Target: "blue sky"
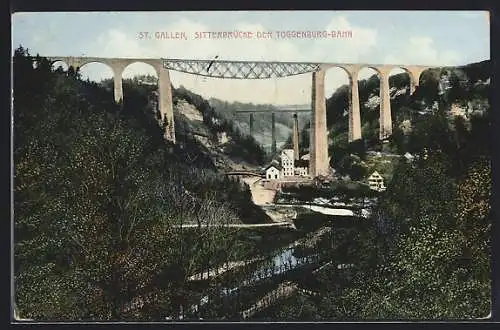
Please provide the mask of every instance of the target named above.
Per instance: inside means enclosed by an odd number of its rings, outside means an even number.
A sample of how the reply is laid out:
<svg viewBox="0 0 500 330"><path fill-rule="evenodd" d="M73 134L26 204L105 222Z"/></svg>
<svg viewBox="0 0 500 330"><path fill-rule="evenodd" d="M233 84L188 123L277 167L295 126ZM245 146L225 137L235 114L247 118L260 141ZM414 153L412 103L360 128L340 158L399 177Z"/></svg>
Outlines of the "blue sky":
<svg viewBox="0 0 500 330"><path fill-rule="evenodd" d="M17 13L12 16L12 43L14 48L21 44L33 54L75 56L176 58L212 58L216 55L224 59L306 61L382 64L458 65L490 59L490 38L488 13L483 11L260 11L241 12L123 12ZM181 84L207 97L213 96L229 100L269 102L274 103L307 103L310 98L310 77L306 75L272 81L241 81L201 78L179 73L172 73L172 80L175 86ZM236 29L254 31L299 30L352 30L352 38L341 39L226 40L195 40L191 37L195 31L232 31ZM189 40L140 40L138 36L140 31L177 31L186 33ZM325 87L328 95L347 80L347 76L339 68L328 71ZM111 70L101 64L89 64L82 69L84 75L94 80L111 77ZM124 73L124 77L142 73L154 73L148 65L138 63L130 66ZM361 78L374 74L368 69L364 69ZM305 91L300 93L290 93L294 87Z"/></svg>

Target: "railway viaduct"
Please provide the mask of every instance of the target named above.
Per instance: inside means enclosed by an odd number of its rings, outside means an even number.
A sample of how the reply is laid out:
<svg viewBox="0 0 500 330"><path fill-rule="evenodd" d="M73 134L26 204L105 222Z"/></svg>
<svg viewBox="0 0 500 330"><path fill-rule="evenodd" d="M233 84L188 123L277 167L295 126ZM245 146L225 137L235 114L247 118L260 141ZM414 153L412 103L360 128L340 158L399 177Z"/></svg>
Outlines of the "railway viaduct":
<svg viewBox="0 0 500 330"><path fill-rule="evenodd" d="M158 78L159 106L162 120L167 123L164 135L165 139L175 142L175 127L169 69L191 74L224 79L261 79L278 78L302 74L311 74L312 91L311 104L312 116L311 120L310 157L310 176L315 177L321 175L327 175L329 171L328 138L326 123L326 107L324 85L326 71L331 68L338 67L344 70L349 77L350 93L349 120L349 141L361 140L360 104L357 79L360 70L367 67L375 70L380 78L380 139L384 139L392 135L392 124L389 85L389 74L395 68L400 68L406 71L410 77L410 92L412 93L419 84L420 77L422 72L432 67L417 65L375 64L361 63L357 64L343 63L275 62L171 59L82 57L54 56L44 56L53 63L59 61L65 62L68 66L76 69L93 62L102 63L109 66L114 74L114 99L118 103L123 101L122 74L126 67L137 62L149 64L155 69Z"/></svg>

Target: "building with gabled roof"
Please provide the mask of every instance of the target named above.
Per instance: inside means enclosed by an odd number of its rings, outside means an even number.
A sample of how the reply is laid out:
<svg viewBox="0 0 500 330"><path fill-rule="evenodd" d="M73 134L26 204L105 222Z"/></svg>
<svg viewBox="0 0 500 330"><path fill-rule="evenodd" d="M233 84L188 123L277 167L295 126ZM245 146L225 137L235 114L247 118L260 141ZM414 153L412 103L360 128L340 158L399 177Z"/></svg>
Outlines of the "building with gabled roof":
<svg viewBox="0 0 500 330"><path fill-rule="evenodd" d="M378 191L385 191L386 189L385 185L384 184L384 178L376 171L375 171L369 176L368 181L368 182L370 189Z"/></svg>
<svg viewBox="0 0 500 330"><path fill-rule="evenodd" d="M265 168L265 176L267 180L279 180L281 177L282 168L280 164L277 164L273 162L272 162L267 166Z"/></svg>

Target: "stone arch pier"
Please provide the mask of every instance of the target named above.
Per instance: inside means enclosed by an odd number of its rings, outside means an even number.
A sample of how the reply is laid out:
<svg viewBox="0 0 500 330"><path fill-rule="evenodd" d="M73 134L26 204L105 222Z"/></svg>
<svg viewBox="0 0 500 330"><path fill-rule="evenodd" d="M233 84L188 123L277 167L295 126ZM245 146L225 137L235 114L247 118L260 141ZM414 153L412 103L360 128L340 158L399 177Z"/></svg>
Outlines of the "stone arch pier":
<svg viewBox="0 0 500 330"><path fill-rule="evenodd" d="M175 142L175 130L170 77L169 70L216 78L229 79L260 79L277 78L309 73L312 73L312 88L311 107L312 111L310 149L310 175L314 177L329 174L328 137L326 124L325 79L325 71L333 67L339 67L346 71L349 77L350 87L349 124L349 141L361 140L360 107L359 103L358 74L361 69L367 67L374 69L378 73L380 80L380 138L384 139L390 136L392 132L391 109L388 78L391 71L395 68L401 68L409 73L411 85L409 91L413 92L418 85L422 72L430 68L429 66L397 64L333 63L279 62L245 61L170 59L132 58L71 57L66 56L45 56L52 62L61 61L76 69L88 63L94 62L106 64L113 70L114 78L114 99L119 104L123 99L122 74L125 68L132 63L141 62L151 65L156 71L158 78L159 99L158 101L162 119L166 124L164 137L168 140Z"/></svg>

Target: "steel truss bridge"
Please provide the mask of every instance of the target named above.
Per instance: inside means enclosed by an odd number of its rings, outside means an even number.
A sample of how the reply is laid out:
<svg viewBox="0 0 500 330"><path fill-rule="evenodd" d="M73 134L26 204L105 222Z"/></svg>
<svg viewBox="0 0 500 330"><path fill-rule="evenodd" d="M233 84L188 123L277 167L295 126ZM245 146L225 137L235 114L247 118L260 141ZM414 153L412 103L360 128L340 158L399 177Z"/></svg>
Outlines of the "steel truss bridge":
<svg viewBox="0 0 500 330"><path fill-rule="evenodd" d="M297 75L321 70L321 63L285 62L238 61L210 60L163 59L162 59L164 68L181 72L216 78L245 79L259 79L278 78Z"/></svg>

